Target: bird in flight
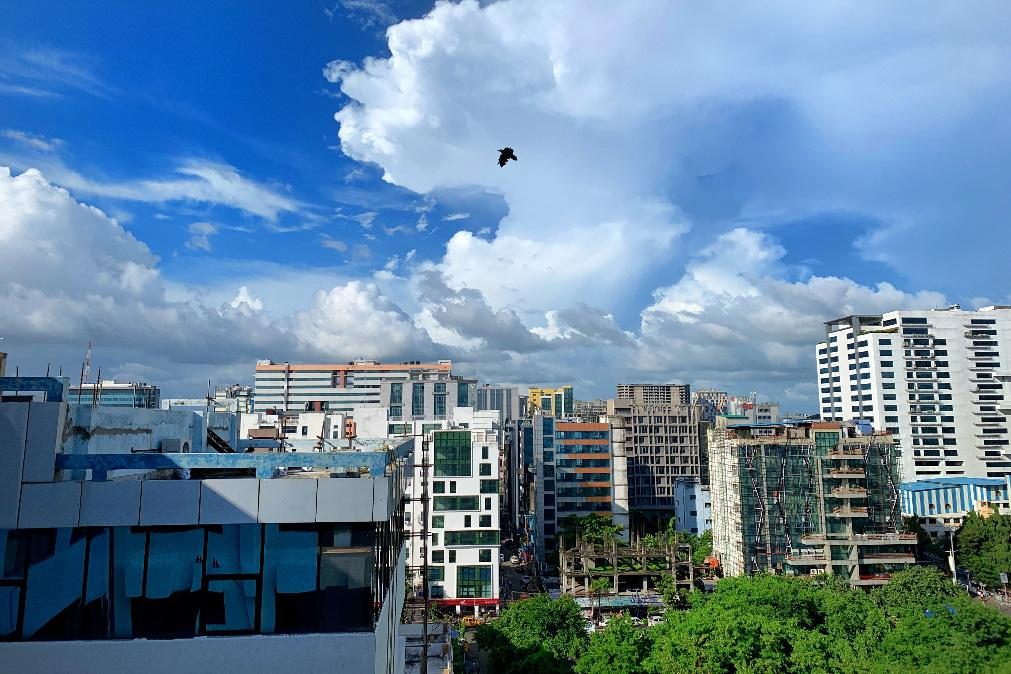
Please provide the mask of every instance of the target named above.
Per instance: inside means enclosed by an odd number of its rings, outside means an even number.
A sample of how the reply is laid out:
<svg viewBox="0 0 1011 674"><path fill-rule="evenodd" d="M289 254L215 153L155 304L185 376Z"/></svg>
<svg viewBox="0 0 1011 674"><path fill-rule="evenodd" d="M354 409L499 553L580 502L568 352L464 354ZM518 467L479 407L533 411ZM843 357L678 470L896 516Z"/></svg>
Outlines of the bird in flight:
<svg viewBox="0 0 1011 674"><path fill-rule="evenodd" d="M506 147L499 150L500 156L498 160L498 166L503 167L506 165L507 161L511 159L518 162L518 157L515 155L514 150L510 147Z"/></svg>

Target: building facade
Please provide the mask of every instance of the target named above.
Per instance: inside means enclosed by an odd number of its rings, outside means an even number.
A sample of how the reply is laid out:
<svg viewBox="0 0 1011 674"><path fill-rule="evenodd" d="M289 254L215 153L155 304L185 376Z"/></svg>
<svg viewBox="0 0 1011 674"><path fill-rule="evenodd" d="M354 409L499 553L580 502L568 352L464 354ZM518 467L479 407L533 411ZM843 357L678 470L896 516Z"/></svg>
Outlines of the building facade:
<svg viewBox="0 0 1011 674"><path fill-rule="evenodd" d="M955 306L947 310L889 312L882 315L845 317L826 323L826 339L815 347L819 373L820 409L823 420L861 419L890 432L899 441L902 455L901 470L904 482L933 477L1003 477L1011 472L1011 462L1003 455L1009 450L1009 423L999 409L1006 402L1002 383L996 377L1002 361L1011 355L1011 307L989 307L976 311L964 311Z"/></svg>
<svg viewBox="0 0 1011 674"><path fill-rule="evenodd" d="M588 422L598 422L602 416L607 416L607 400L594 399L596 400L576 400L574 404L574 416Z"/></svg>
<svg viewBox="0 0 1011 674"><path fill-rule="evenodd" d="M412 534L409 545L409 564L419 583L426 555L430 596L441 605L477 614L483 610L497 610L499 603L499 572L501 508L500 451L502 433L498 410L478 412L456 421L455 427L430 432L425 438L428 445L428 466L415 471L408 484L410 504L404 513ZM422 537L426 509L421 499L423 494L422 475L426 475L429 482L428 517L428 540ZM415 465L425 465L422 442L415 444Z"/></svg>
<svg viewBox="0 0 1011 674"><path fill-rule="evenodd" d="M159 387L143 383L131 383L117 382L113 380L105 380L100 382L79 384L70 386L70 401L74 403L97 406L159 409L161 405L161 396Z"/></svg>
<svg viewBox="0 0 1011 674"><path fill-rule="evenodd" d="M628 464L628 480L630 507L634 510L651 511L668 516L677 508L676 500L679 481L695 481L704 485L709 483L709 475L706 430L709 424L703 419L702 406L661 403L639 403L626 399L609 400L608 417L612 425L623 430ZM682 399L675 389L667 393L667 399Z"/></svg>
<svg viewBox="0 0 1011 674"><path fill-rule="evenodd" d="M713 528L713 547L727 576L767 572L795 574L831 573L844 576L852 585L879 585L887 582L893 572L915 562L916 535L901 533L897 449L888 434L857 435L854 427L832 422L815 422L797 425L745 425L729 427L720 419L711 433Z"/></svg>
<svg viewBox="0 0 1011 674"><path fill-rule="evenodd" d="M687 406L691 404L691 393L690 386L686 384L666 384L662 385L642 384L619 384L616 388L616 400L626 401L640 405L676 405Z"/></svg>
<svg viewBox="0 0 1011 674"><path fill-rule="evenodd" d="M106 408L69 404L52 394L43 402L0 402L0 556L5 560L0 592L5 609L0 616L0 662L6 672L192 673L322 671L338 662L349 671L394 674L404 662L398 624L404 597L403 484L414 441L378 443L355 452L297 453L217 453L203 442L203 419L192 412ZM163 448L160 452L135 453L138 442Z"/></svg>
<svg viewBox="0 0 1011 674"><path fill-rule="evenodd" d="M563 386L555 388L535 387L529 388L527 397L526 416L531 416L538 412L544 415L563 418L574 416L574 398L572 386Z"/></svg>
<svg viewBox="0 0 1011 674"><path fill-rule="evenodd" d="M402 422L422 419L438 421L448 419L454 407L469 407L474 404L476 381L454 376L450 376L439 380L381 381L379 391L379 405L389 410L388 418L392 422Z"/></svg>
<svg viewBox="0 0 1011 674"><path fill-rule="evenodd" d="M519 387L486 385L476 386L474 405L475 409L480 411L487 410L497 410L501 412L503 421L508 422L523 418L520 407Z"/></svg>
<svg viewBox="0 0 1011 674"><path fill-rule="evenodd" d="M407 362L398 364L386 364L368 360L329 364L305 364L277 363L267 360L257 362L255 374L254 411L327 411L351 413L356 406L381 404L381 384L385 381L399 381L404 383L438 381L450 382L452 373L451 361L440 361L436 363Z"/></svg>
<svg viewBox="0 0 1011 674"><path fill-rule="evenodd" d="M904 483L900 485L903 516L917 517L924 529L933 536L958 529L968 512L977 512L985 516L994 513L1011 514L1011 475L1003 478L933 478Z"/></svg>
<svg viewBox="0 0 1011 674"><path fill-rule="evenodd" d="M622 477L626 468L622 464L623 450L612 445L623 445L623 434L612 432L610 424L558 420L550 416L537 414L530 419L530 459L534 477L532 505L537 524L534 544L537 557L543 563L545 554L555 551L563 520L571 515L583 517L592 514L605 515L624 527L627 535L628 519L627 493L622 493Z"/></svg>

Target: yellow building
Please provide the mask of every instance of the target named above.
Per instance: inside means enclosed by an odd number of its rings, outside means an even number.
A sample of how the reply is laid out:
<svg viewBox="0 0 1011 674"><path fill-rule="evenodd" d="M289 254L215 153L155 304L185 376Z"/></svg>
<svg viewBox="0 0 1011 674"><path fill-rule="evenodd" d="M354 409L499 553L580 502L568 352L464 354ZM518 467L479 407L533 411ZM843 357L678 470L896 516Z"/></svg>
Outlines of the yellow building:
<svg viewBox="0 0 1011 674"><path fill-rule="evenodd" d="M528 392L528 414L532 415L537 411L549 416L569 417L574 415L574 404L573 387L569 385L555 388L531 387Z"/></svg>

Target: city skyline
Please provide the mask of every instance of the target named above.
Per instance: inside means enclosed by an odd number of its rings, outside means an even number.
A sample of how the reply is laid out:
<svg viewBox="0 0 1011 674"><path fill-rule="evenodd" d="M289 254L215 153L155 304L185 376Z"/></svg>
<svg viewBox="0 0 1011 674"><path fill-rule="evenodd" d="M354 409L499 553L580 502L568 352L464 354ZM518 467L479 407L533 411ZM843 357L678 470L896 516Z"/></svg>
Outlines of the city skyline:
<svg viewBox="0 0 1011 674"><path fill-rule="evenodd" d="M823 337L823 322L851 314L1007 303L1009 290L997 273L1010 234L996 226L1008 200L998 178L1011 139L1000 114L1008 97L1011 51L1000 33L1002 6L985 4L975 13L941 9L912 20L901 5L745 8L734 22L684 7L663 12L647 1L616 17L605 5L509 1L492 4L338 2L334 7L86 8L67 3L11 8L0 35L0 168L0 334L12 368L42 372L50 362L73 378L90 338L106 378L153 382L169 397L202 392L207 381L251 383L256 359L298 362L451 358L459 372L484 382L526 385L572 384L579 399L608 398L617 382L680 383L758 394L789 409L816 409L819 383L810 347ZM580 50L605 25L611 38L608 49ZM524 161L495 166L498 149L509 144Z"/></svg>

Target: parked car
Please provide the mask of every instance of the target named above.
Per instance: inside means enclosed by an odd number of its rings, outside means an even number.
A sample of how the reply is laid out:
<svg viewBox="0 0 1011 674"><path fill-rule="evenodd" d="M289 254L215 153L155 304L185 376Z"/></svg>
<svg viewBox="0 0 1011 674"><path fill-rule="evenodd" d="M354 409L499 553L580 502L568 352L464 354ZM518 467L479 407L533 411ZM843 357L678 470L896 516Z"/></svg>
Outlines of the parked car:
<svg viewBox="0 0 1011 674"><path fill-rule="evenodd" d="M511 564L515 565L519 563L519 559L517 555L512 555L509 560Z"/></svg>
<svg viewBox="0 0 1011 674"><path fill-rule="evenodd" d="M661 624L664 620L664 616L660 615L651 615L648 620L650 626Z"/></svg>

